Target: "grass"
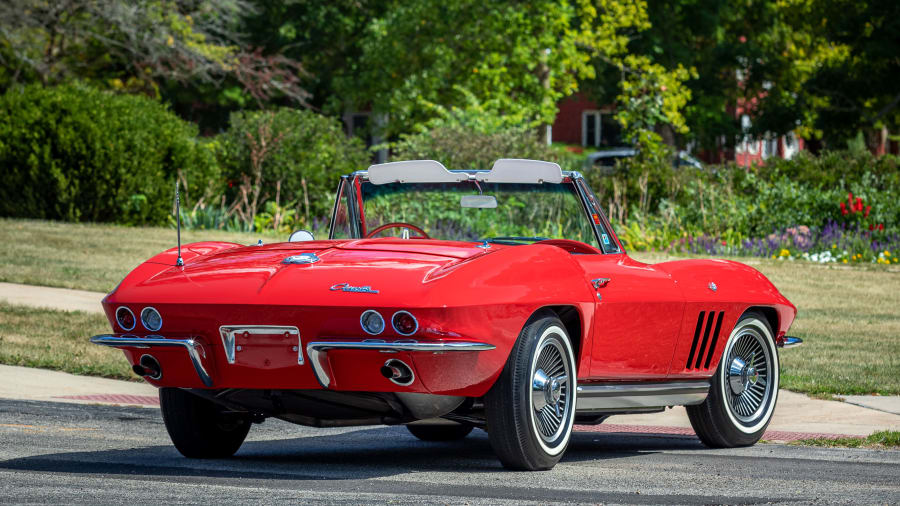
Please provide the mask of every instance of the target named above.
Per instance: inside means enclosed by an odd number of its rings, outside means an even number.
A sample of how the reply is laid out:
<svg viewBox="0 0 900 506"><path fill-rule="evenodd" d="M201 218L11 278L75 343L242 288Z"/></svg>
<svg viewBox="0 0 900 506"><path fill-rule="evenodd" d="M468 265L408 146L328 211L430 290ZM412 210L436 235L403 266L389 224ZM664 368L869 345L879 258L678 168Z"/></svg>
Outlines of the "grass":
<svg viewBox="0 0 900 506"><path fill-rule="evenodd" d="M109 325L104 315L75 311L60 311L35 308L0 303L0 364L15 365L58 370L76 374L100 376L123 379L136 379L120 350L89 344L89 336L109 331Z"/></svg>
<svg viewBox="0 0 900 506"><path fill-rule="evenodd" d="M135 267L144 260L176 245L176 233L174 229L159 227L129 227L101 224L78 224L33 220L0 219L0 281L105 292L109 292ZM238 242L246 244L255 243L260 236L216 231L192 231L182 230L182 244L209 240ZM265 242L274 241L272 237L262 237Z"/></svg>
<svg viewBox="0 0 900 506"><path fill-rule="evenodd" d="M759 269L800 309L790 333L804 339L804 346L782 352L782 387L825 398L837 394L865 394L900 395L900 271L897 267L822 265L805 262L750 258L736 258ZM131 228L97 224L82 225L30 220L0 219L0 281L83 289L104 292L111 290L140 261L174 245L174 231L166 228ZM35 320L28 333L18 330L18 339L28 336L36 341L34 355L19 354L18 361L42 362L39 351L53 348L53 340L66 331L76 331L77 325L67 327L61 323L90 317L76 313L54 313L43 310L29 312ZM210 231L185 231L183 241L223 240L249 244L258 238L247 234ZM8 319L31 310L4 307L1 312L0 333L12 333ZM658 253L636 253L634 258L651 263L677 258ZM0 361L10 363L12 355L5 335L0 345ZM98 348L87 343L88 330L80 329L77 335L86 348ZM100 331L108 330L102 317L96 317ZM82 357L100 356L84 350L78 350ZM106 364L98 367L95 371L111 371Z"/></svg>
<svg viewBox="0 0 900 506"><path fill-rule="evenodd" d="M886 431L878 431L864 438L860 437L854 437L834 439L822 438L807 439L790 442L789 444L794 445L828 447L857 448L884 449L900 449L900 431Z"/></svg>

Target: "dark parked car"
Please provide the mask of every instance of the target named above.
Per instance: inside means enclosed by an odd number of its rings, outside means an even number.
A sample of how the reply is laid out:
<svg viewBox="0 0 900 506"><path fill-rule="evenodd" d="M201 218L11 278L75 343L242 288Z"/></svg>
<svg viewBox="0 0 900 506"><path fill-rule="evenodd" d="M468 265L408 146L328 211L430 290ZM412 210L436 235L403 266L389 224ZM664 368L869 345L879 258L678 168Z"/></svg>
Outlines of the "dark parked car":
<svg viewBox="0 0 900 506"><path fill-rule="evenodd" d="M619 147L592 153L587 156L584 165L584 169L588 170L600 168L607 174L612 174L616 166L616 162L619 160L632 157L637 154L637 149L630 147ZM675 168L688 166L686 167L702 168L702 164L695 158L683 151L679 151L673 159L673 165Z"/></svg>

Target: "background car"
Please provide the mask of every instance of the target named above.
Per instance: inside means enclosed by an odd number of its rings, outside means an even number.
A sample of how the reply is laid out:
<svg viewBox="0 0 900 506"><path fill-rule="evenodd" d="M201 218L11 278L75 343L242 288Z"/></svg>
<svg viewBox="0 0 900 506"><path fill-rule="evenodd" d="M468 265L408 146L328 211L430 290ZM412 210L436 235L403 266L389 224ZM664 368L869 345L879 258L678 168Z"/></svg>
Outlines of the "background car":
<svg viewBox="0 0 900 506"><path fill-rule="evenodd" d="M631 147L618 147L594 152L586 156L584 164L584 170L594 170L598 169L603 170L605 174L613 174L617 161L635 156L637 153L636 149ZM677 152L673 158L673 168L684 167L703 168L701 162L683 150Z"/></svg>

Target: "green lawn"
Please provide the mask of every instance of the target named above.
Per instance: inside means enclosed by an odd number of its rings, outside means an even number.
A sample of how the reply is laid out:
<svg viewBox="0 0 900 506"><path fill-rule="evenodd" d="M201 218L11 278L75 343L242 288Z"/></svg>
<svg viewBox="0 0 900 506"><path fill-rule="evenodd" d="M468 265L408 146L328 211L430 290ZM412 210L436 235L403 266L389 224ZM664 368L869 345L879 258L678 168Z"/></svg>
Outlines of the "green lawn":
<svg viewBox="0 0 900 506"><path fill-rule="evenodd" d="M175 229L91 224L78 224L33 220L0 219L0 281L106 292L110 291L138 264L149 257L176 245ZM287 239L264 236L216 231L192 231L182 230L182 244L210 240L239 242L245 244L256 243L260 237L266 242Z"/></svg>
<svg viewBox="0 0 900 506"><path fill-rule="evenodd" d="M89 336L109 332L109 325L104 315L95 313L57 311L12 305L0 302L0 363L4 364L60 370L71 373L137 380L120 350L89 344Z"/></svg>
<svg viewBox="0 0 900 506"><path fill-rule="evenodd" d="M897 267L820 265L804 262L749 258L738 258L760 270L800 309L790 333L804 339L804 346L782 352L783 386L791 390L813 394L900 394L900 271ZM76 225L41 221L0 219L0 281L104 291L111 290L128 271L144 259L174 245L174 231L162 228L130 228L105 225ZM104 359L91 366L91 360L100 360L86 340L93 329L108 331L103 318L80 314L0 306L0 361L108 375L128 374L126 367L116 369ZM200 231L184 233L185 242L213 239L253 244L258 237L245 234ZM52 358L56 339L69 343L60 357L71 352L82 358L72 363ZM673 258L662 254L639 253L634 255L639 261L656 262ZM116 356L124 364L116 350L109 357Z"/></svg>
<svg viewBox="0 0 900 506"><path fill-rule="evenodd" d="M830 447L859 448L882 449L896 449L900 448L900 432L896 431L878 431L866 437L854 437L834 439L822 438L809 439L794 441L788 444L796 445Z"/></svg>

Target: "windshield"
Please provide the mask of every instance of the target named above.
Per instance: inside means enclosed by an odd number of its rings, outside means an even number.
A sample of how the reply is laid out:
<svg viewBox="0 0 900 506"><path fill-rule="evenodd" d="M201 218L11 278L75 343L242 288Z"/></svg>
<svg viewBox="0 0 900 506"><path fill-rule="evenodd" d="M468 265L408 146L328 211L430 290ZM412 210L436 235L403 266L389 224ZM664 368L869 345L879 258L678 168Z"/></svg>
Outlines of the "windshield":
<svg viewBox="0 0 900 506"><path fill-rule="evenodd" d="M364 182L361 185L366 234L370 234L379 227L392 223L403 223L416 226L435 239L474 241L486 240L510 243L520 243L548 239L571 239L597 246L594 233L573 183L551 184L518 184L465 181L457 183L395 183L380 185ZM404 234L403 228L388 228L376 236Z"/></svg>

